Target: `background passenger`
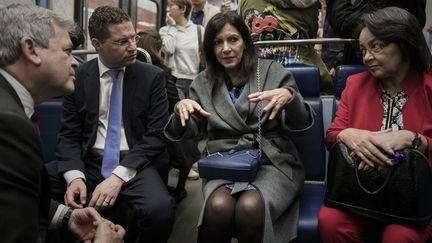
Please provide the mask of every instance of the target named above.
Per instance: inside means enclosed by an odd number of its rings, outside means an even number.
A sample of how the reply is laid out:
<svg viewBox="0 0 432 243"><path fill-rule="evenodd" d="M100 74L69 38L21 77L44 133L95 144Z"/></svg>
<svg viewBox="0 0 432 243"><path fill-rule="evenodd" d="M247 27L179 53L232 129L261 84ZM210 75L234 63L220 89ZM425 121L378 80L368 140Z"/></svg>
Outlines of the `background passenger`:
<svg viewBox="0 0 432 243"><path fill-rule="evenodd" d="M176 84L180 99L189 98L189 88L192 81L200 71L199 35L198 28L203 38L204 33L204 29L202 26L194 24L189 20L188 20L191 9L191 4L190 0L170 0L168 3L166 26L162 27L159 32L163 40L163 52L169 68L171 67L172 75L176 77ZM199 175L195 171L190 169L195 161L185 161L186 168L180 170L180 177L183 177L186 172L191 179L198 179ZM196 145L194 151L189 151L194 155L201 155Z"/></svg>
<svg viewBox="0 0 432 243"><path fill-rule="evenodd" d="M185 187L189 172L191 170L192 162L196 161L202 156L196 148L196 143L191 140L186 140L181 142L170 142L167 146L170 157L170 163L180 171L176 187L174 188L169 188L177 202L179 202L186 197L187 193ZM179 100L178 92L176 86L175 87L176 78L171 75L171 69L166 66L162 57L161 58L162 40L158 32L140 32L137 34L141 37L137 44L140 47L148 51L152 59L153 64L163 69L167 77L166 89L167 91L169 106L169 112L171 115L174 111L174 107Z"/></svg>
<svg viewBox="0 0 432 243"><path fill-rule="evenodd" d="M327 132L326 141L328 148L338 140L346 144L362 161L357 169L364 170L381 167L391 166L390 156L397 150L409 147L416 148L427 156L432 167L432 94L431 56L418 21L413 15L402 9L395 7L387 7L364 16L361 23L362 27L359 40L364 63L369 70L349 77L334 120ZM432 239L432 221L424 228L415 228L394 224L386 224L336 209L322 206L318 215L319 231L324 242L426 242ZM420 141L415 139L418 133ZM369 114L366 120L364 114Z"/></svg>
<svg viewBox="0 0 432 243"><path fill-rule="evenodd" d="M191 0L192 5L192 9L190 17L191 21L195 24L204 26L205 27L210 19L216 14L220 12L220 8L214 5L213 5L206 0Z"/></svg>
<svg viewBox="0 0 432 243"><path fill-rule="evenodd" d="M168 105L165 87L165 74L162 70L151 65L136 61L136 34L129 16L119 8L108 6L102 6L95 9L89 20L89 32L92 44L100 56L81 65L76 74L75 91L71 94L64 97L62 121L57 148L58 161L50 163L48 167L53 185L52 194L60 200L64 198L67 204L75 208L81 208L87 205L93 206L103 214L112 217L114 222L123 223L127 231L126 242L138 234L140 242L166 242L172 229L174 214L171 198L155 167L159 164L168 163L163 129L168 119ZM91 198L87 198L87 192L92 192Z"/></svg>
<svg viewBox="0 0 432 243"><path fill-rule="evenodd" d="M318 26L318 10L319 4L316 0L306 1L282 0L242 0L239 4L239 13L247 24L252 33L254 41L263 40L279 40L302 39L312 39L317 38ZM295 59L294 63L298 63L316 65L320 71L320 88L322 93L329 94L334 94L333 82L329 72L323 61L314 48L314 44L289 46L291 52L286 51L284 55L286 56L285 61L290 56ZM272 48L273 55L277 56L276 52L284 47L279 45L279 48ZM287 65L292 63L286 63Z"/></svg>
<svg viewBox="0 0 432 243"><path fill-rule="evenodd" d="M175 111L166 127L165 134L173 141L196 137L205 132L209 134L206 150L210 153L234 149L257 148L256 140L249 137L258 131L258 102L262 100L264 115L262 119L262 151L261 164L255 181L250 184L216 179L205 181L203 189L205 200L199 221L198 242L230 242L234 230L239 242L264 242L268 243L279 242L286 242L296 237L299 204L298 198L304 179L304 170L302 162L298 158L298 154L287 133L303 131L313 125L312 109L304 103L292 75L276 62L268 60L258 60L249 31L240 16L233 12L218 13L211 19L206 28L204 43L206 61L208 65L206 71L200 73L191 86L189 99L180 100ZM257 63L260 63L259 69L263 91L258 92L256 79Z"/></svg>

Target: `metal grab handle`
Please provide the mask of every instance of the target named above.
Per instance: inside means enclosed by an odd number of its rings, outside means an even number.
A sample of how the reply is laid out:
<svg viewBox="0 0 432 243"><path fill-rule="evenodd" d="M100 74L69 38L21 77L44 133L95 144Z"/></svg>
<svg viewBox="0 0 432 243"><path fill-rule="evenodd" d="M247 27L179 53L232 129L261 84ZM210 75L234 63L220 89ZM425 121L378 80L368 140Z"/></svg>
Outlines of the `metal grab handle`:
<svg viewBox="0 0 432 243"><path fill-rule="evenodd" d="M138 53L143 55L146 59L146 62L150 64L152 64L152 59L149 53L149 52L142 48L138 47L137 46L137 51Z"/></svg>

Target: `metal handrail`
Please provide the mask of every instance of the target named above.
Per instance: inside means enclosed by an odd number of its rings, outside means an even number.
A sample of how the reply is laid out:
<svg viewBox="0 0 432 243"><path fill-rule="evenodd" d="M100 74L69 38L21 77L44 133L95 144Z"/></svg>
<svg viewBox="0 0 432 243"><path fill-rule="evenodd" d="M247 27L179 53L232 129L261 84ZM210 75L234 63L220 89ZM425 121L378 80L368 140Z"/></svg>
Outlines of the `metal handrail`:
<svg viewBox="0 0 432 243"><path fill-rule="evenodd" d="M97 54L96 50L92 49L90 50L72 50L72 54L75 55L84 55Z"/></svg>
<svg viewBox="0 0 432 243"><path fill-rule="evenodd" d="M99 54L93 49L89 50L73 50L72 53L74 55L84 55ZM150 55L147 51L142 48L139 48L138 46L137 51L138 52L143 55L146 58L146 62L151 64L152 62L151 56Z"/></svg>
<svg viewBox="0 0 432 243"><path fill-rule="evenodd" d="M257 46L261 46L282 45L292 45L311 44L328 44L333 43L331 44L338 43L336 44L354 43L358 41L358 39L352 39L332 38L317 38L315 39L301 39L281 40L257 41L253 43Z"/></svg>
<svg viewBox="0 0 432 243"><path fill-rule="evenodd" d="M149 53L149 52L142 48L138 47L137 48L137 52L138 52L143 55L146 59L146 62L152 64L152 59Z"/></svg>

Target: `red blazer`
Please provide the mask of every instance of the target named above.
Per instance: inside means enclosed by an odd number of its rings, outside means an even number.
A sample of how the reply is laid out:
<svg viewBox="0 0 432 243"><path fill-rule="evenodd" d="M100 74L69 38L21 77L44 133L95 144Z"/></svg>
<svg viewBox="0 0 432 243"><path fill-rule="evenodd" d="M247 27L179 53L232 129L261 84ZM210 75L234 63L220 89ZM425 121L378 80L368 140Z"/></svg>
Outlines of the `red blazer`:
<svg viewBox="0 0 432 243"><path fill-rule="evenodd" d="M382 87L380 81L374 77L367 71L348 77L335 118L326 133L326 144L329 149L334 142L339 132L347 128L354 128L375 131L380 131L382 122L384 109L379 99L381 95ZM421 75L417 72L412 70L403 82L402 88L408 96L407 101L402 110L404 129L418 132L427 138L428 144L428 154L432 155L432 74L426 74ZM432 164L431 155L428 160Z"/></svg>

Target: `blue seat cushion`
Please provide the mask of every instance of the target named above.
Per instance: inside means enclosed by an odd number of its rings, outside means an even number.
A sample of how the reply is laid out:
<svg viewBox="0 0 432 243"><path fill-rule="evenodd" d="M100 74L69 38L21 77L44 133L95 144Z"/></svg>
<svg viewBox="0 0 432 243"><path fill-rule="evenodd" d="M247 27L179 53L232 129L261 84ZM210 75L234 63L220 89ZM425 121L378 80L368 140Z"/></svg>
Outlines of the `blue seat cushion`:
<svg viewBox="0 0 432 243"><path fill-rule="evenodd" d="M40 135L42 145L44 162L49 162L56 159L55 152L56 147L58 140L58 131L60 130L61 124L62 99L55 99L48 101L44 102L35 108L35 112L37 116L39 121Z"/></svg>
<svg viewBox="0 0 432 243"><path fill-rule="evenodd" d="M335 89L335 97L341 97L342 91L344 90L348 76L367 70L367 67L363 65L341 65L336 68L335 75L334 85Z"/></svg>
<svg viewBox="0 0 432 243"><path fill-rule="evenodd" d="M300 92L304 97L320 97L320 80L319 71L318 67L314 66L303 65L301 66L289 66L285 68L290 71L291 71L295 79Z"/></svg>
<svg viewBox="0 0 432 243"><path fill-rule="evenodd" d="M325 189L324 182L305 182L300 198L299 228L298 237L295 242L322 242L319 234L318 227L317 216L320 208L323 203L324 193Z"/></svg>

